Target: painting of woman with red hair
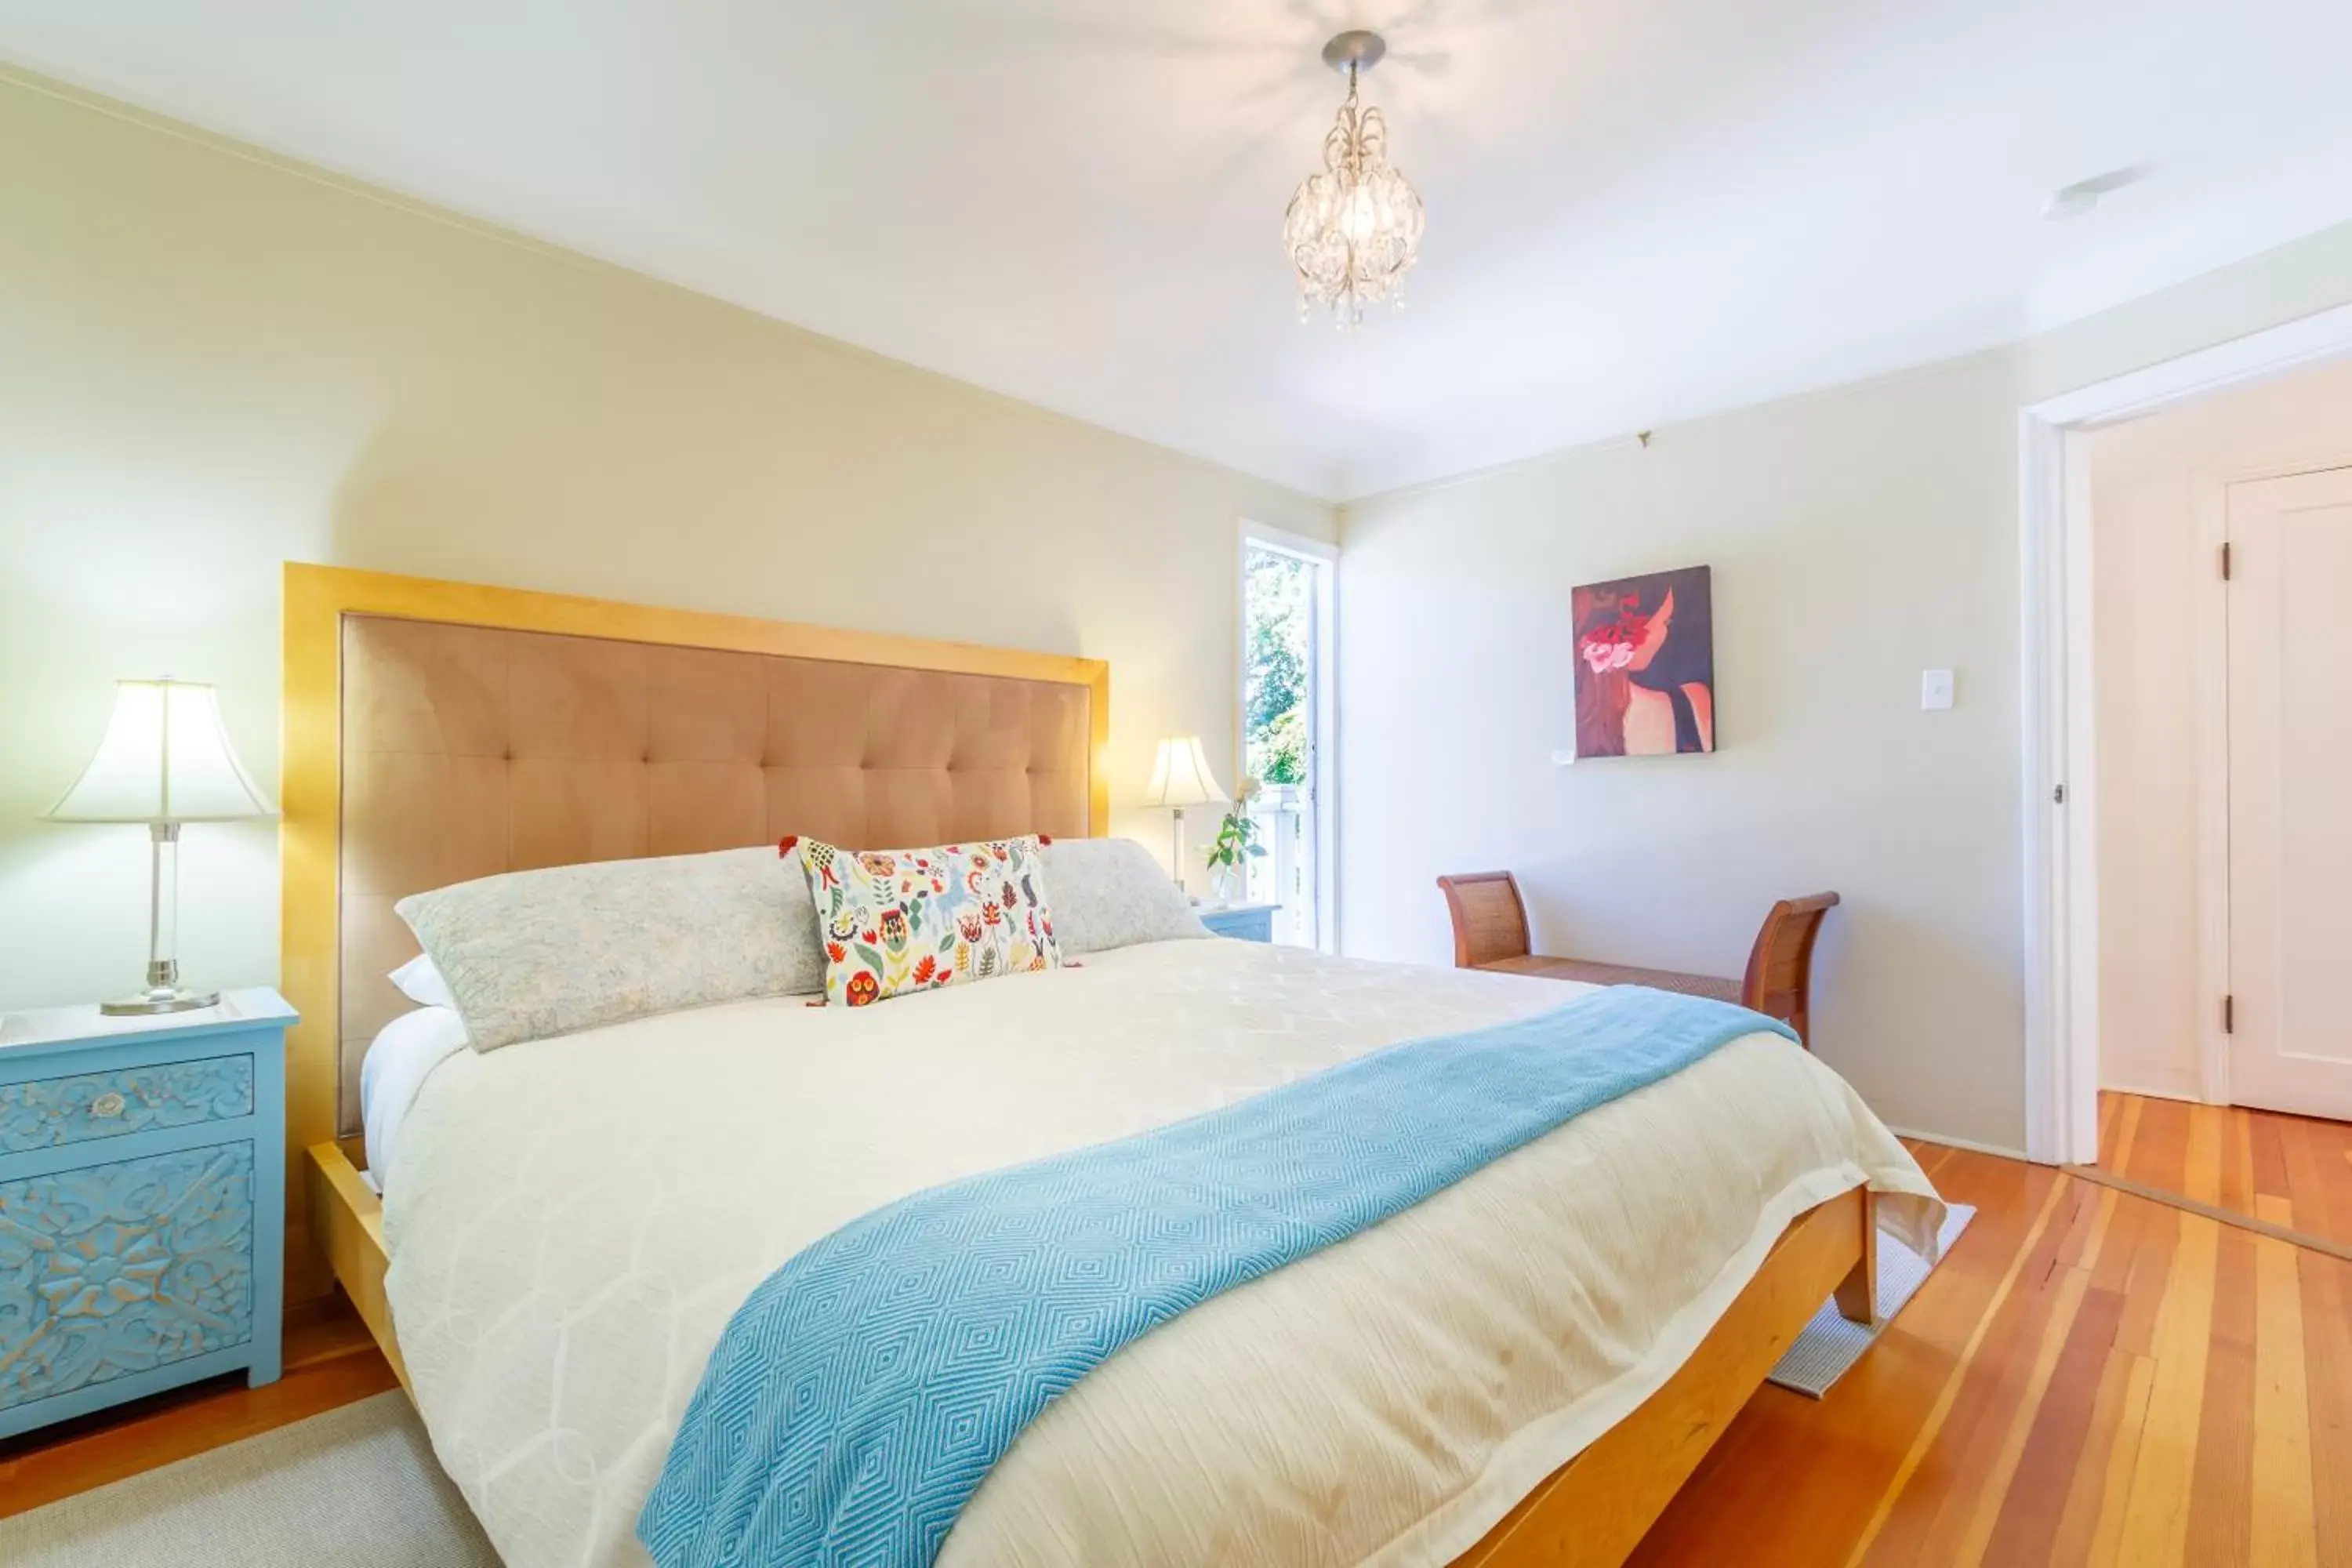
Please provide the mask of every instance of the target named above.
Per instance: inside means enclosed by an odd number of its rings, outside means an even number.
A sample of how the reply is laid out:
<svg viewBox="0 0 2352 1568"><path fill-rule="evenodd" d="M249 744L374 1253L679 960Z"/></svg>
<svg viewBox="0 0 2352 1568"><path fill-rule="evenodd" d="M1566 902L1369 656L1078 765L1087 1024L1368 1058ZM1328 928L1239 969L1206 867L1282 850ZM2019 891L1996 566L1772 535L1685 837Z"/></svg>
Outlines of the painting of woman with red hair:
<svg viewBox="0 0 2352 1568"><path fill-rule="evenodd" d="M1576 754L1577 758L1713 752L1715 746L1710 572L1701 566L1577 587L1571 590L1571 614L1575 633Z"/></svg>

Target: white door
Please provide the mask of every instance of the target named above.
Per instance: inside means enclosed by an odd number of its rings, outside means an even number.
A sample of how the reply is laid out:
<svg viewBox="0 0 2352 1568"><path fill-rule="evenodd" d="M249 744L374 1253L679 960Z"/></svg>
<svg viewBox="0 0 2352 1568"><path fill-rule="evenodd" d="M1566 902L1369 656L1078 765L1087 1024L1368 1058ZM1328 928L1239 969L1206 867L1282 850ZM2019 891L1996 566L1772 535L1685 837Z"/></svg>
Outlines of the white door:
<svg viewBox="0 0 2352 1568"><path fill-rule="evenodd" d="M2231 486L2229 490L2230 565L2229 609L2231 1098L2235 1103L2352 1121L2352 468Z"/></svg>
<svg viewBox="0 0 2352 1568"><path fill-rule="evenodd" d="M1247 860L1241 897L1274 905L1271 938L1279 943L1331 949L1332 931L1327 912L1332 889L1328 779L1330 758L1334 552L1325 543L1251 526L1242 538L1244 769L1260 788L1247 813L1256 830L1256 850Z"/></svg>

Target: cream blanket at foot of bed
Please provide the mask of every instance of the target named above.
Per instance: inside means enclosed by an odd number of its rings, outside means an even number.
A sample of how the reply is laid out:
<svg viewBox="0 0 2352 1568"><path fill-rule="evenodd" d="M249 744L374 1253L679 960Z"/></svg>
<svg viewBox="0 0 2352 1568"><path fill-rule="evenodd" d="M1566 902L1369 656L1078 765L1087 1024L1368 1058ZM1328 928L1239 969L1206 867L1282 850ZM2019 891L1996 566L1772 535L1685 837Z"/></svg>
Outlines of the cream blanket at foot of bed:
<svg viewBox="0 0 2352 1568"><path fill-rule="evenodd" d="M800 1247L861 1214L923 1186L1161 1125L1403 1039L1462 1030L1557 1005L1572 994L1558 982L1359 963L1255 943L1190 940L1090 954L1084 968L992 981L848 1011L774 1001L732 1005L448 1060L428 1079L405 1123L387 1210L392 1305L409 1373L437 1452L512 1568L643 1565L632 1527L720 1329L754 1286ZM1036 1419L972 1498L941 1554L941 1564L1442 1563L1469 1546L1538 1480L1647 1397L1710 1328L1794 1215L1864 1180L1885 1195L1881 1220L1916 1247L1931 1247L1942 1206L1909 1156L1832 1071L1777 1036L1757 1035L1539 1139L1402 1215L1190 1311L1124 1349Z"/></svg>

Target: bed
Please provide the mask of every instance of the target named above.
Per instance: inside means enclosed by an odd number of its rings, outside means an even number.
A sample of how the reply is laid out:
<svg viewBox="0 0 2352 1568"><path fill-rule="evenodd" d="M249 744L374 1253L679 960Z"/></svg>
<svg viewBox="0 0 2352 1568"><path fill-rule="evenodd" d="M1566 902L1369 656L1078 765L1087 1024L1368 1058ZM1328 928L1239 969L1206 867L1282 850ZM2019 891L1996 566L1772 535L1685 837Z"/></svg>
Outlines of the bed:
<svg viewBox="0 0 2352 1568"><path fill-rule="evenodd" d="M386 1118L359 1095L365 1048L405 1005L381 980L407 952L388 906L400 893L497 869L773 840L778 819L856 845L1102 828L1108 673L1095 664L289 565L287 581L287 981L306 1022L294 1046L297 1120L309 1125L310 1235L403 1375L446 1466L513 1568L643 1563L632 1528L719 1331L754 1287L808 1242L915 1188L1129 1134L1240 1100L1391 1044L1530 1015L1574 994L1555 981L1378 964L1217 939L1146 942L1087 955L1082 968L989 981L850 1012L786 996L730 1003L368 1075L395 1087L397 1159L383 1199L368 1187L360 1127ZM1929 1248L1941 1206L1909 1157L1835 1075L1786 1040L1759 1033L1538 1139L1400 1215L1185 1312L1114 1355L1028 1426L961 1511L940 1562L1619 1563L1825 1295L1863 1314L1877 1226Z"/></svg>

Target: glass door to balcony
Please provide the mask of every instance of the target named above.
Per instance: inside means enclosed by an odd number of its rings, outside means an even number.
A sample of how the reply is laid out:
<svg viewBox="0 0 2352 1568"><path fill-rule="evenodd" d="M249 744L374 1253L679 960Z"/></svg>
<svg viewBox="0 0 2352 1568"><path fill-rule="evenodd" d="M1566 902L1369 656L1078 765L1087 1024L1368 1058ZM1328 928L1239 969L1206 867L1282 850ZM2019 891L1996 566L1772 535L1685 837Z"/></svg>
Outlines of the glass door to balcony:
<svg viewBox="0 0 2352 1568"><path fill-rule="evenodd" d="M1334 561L1316 542L1275 538L1254 531L1245 536L1243 553L1243 673L1244 768L1257 790L1248 806L1259 854L1248 858L1243 895L1250 901L1276 904L1272 931L1276 942L1328 948L1328 825L1323 818L1329 734L1328 692Z"/></svg>

